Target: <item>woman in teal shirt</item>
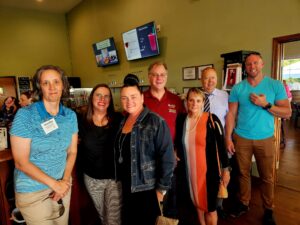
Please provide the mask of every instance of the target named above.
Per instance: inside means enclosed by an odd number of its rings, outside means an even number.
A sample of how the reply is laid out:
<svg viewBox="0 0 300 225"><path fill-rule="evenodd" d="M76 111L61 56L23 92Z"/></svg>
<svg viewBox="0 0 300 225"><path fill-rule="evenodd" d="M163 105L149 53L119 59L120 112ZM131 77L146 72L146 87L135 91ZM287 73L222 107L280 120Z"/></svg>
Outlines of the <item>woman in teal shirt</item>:
<svg viewBox="0 0 300 225"><path fill-rule="evenodd" d="M71 174L77 154L77 121L75 113L61 104L61 97L68 93L68 83L63 71L59 67L53 66L43 66L37 70L34 78L35 94L39 95L40 101L19 110L15 118L10 132L11 138L11 146L16 168L14 174L16 197L16 205L20 210L25 220L27 225L48 225L53 224L64 225L68 225L68 219L71 188Z"/></svg>

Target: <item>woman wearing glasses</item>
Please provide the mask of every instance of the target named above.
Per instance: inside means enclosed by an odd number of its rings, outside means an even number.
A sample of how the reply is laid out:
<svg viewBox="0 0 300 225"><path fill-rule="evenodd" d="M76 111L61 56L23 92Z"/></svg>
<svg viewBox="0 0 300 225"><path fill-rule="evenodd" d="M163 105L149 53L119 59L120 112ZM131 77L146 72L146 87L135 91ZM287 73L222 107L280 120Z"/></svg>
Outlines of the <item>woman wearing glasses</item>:
<svg viewBox="0 0 300 225"><path fill-rule="evenodd" d="M114 153L113 146L115 135L123 115L115 113L111 91L106 84L98 84L93 89L89 97L87 112L79 120L79 131L80 143L78 157L80 167L83 171L84 175L84 180L87 190L93 201L103 225L120 225L121 188L120 183L115 181Z"/></svg>

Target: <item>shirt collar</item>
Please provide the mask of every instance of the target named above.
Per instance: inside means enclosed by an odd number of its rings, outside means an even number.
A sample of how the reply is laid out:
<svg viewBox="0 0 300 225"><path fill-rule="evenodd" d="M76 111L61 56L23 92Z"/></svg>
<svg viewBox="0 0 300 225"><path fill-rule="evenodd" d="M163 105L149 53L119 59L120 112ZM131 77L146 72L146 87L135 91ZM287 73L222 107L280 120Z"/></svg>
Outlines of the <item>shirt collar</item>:
<svg viewBox="0 0 300 225"><path fill-rule="evenodd" d="M160 99L162 100L158 100L155 96L153 96L151 92L151 88L149 88L148 91L149 97L152 98L153 98L159 101L163 101L166 97L167 99L167 96L169 92L165 87L164 90L165 88L165 92L162 98Z"/></svg>
<svg viewBox="0 0 300 225"><path fill-rule="evenodd" d="M43 101L39 101L35 103L37 104L36 105L39 115L40 113L41 118L46 119L54 117L54 116L50 114L47 112ZM62 103L60 103L59 107L59 111L57 115L55 116L62 115L60 116L65 116L65 114Z"/></svg>
<svg viewBox="0 0 300 225"><path fill-rule="evenodd" d="M217 91L216 92L217 88L214 89L213 92L209 93L204 90L202 86L201 88L199 89L205 93L205 95L209 96L213 96L217 94L216 93Z"/></svg>

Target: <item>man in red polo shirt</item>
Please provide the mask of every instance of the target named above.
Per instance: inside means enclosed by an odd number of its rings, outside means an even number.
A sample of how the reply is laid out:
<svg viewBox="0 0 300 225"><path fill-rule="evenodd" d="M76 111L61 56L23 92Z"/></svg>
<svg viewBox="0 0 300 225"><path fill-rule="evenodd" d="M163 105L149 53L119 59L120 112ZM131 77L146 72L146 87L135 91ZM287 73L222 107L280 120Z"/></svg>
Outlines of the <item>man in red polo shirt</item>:
<svg viewBox="0 0 300 225"><path fill-rule="evenodd" d="M175 135L175 126L176 118L179 113L185 112L185 108L184 108L182 100L176 95L167 90L165 87L166 86L168 73L166 64L162 62L154 62L149 66L148 71L148 75L150 86L148 90L144 92L144 104L152 111L158 114L165 119L170 129L173 141L174 143Z"/></svg>
<svg viewBox="0 0 300 225"><path fill-rule="evenodd" d="M149 66L148 71L148 75L150 86L148 90L144 92L144 104L152 111L158 114L165 119L170 129L171 135L174 143L175 136L176 118L179 113L185 112L185 109L182 100L176 95L167 90L165 87L166 86L168 73L166 64L162 62L154 62ZM164 200L164 215L173 218L177 218L176 195L175 184L176 180L175 173L172 179L172 186Z"/></svg>

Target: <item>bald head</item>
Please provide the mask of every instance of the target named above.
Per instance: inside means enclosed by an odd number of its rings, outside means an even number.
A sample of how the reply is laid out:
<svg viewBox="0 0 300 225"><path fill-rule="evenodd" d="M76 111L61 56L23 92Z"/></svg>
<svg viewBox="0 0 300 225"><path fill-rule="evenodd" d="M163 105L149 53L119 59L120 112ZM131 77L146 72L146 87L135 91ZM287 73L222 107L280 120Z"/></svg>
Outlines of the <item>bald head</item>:
<svg viewBox="0 0 300 225"><path fill-rule="evenodd" d="M202 87L206 93L212 93L216 87L217 83L217 74L215 69L213 68L207 68L202 71L201 78Z"/></svg>

